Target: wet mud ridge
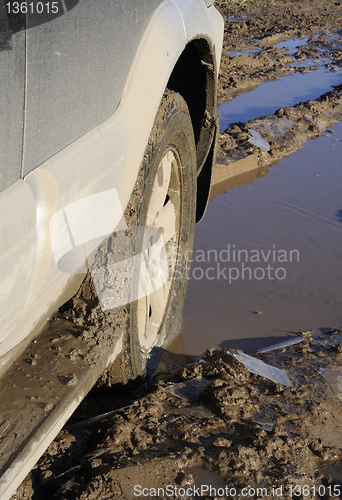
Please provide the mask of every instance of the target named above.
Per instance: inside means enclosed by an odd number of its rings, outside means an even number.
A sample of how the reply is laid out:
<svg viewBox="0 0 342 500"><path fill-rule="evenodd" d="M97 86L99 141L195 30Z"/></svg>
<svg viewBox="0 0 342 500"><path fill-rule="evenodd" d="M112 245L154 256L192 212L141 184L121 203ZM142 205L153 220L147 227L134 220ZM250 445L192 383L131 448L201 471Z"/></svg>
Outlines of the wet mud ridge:
<svg viewBox="0 0 342 500"><path fill-rule="evenodd" d="M330 331L319 337L311 337L308 331L295 340L299 343L248 356L240 351L210 350L194 362L183 367L157 373L142 390L139 398L127 406L109 413L69 425L52 444L13 498L44 499L48 498L81 499L117 498L130 500L137 497L146 498L233 498L242 495L246 498L342 498L341 468L342 440L342 329Z"/></svg>
<svg viewBox="0 0 342 500"><path fill-rule="evenodd" d="M221 137L219 142L218 163L226 166L242 159L252 160L254 168L269 165L301 148L304 142L326 133L327 129L342 119L342 33L341 29L342 5L338 2L275 2L242 2L235 9L226 7L227 3L222 1L219 6L226 19L226 24L218 94ZM214 182L220 181L230 170L217 168L214 177Z"/></svg>

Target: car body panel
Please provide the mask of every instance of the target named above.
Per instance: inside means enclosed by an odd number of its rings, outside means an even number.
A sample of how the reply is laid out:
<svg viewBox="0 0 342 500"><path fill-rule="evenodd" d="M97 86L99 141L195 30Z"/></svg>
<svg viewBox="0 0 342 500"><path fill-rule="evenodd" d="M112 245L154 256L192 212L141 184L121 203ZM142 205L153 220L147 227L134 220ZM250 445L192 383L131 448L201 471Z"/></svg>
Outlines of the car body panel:
<svg viewBox="0 0 342 500"><path fill-rule="evenodd" d="M177 0L177 6L181 14L184 24L187 42L195 38L203 38L208 40L208 42L212 44L216 62L216 68L217 76L219 71L223 37L223 32L224 24L222 16L219 13L213 6L207 7L204 2L199 2L196 0Z"/></svg>
<svg viewBox="0 0 342 500"><path fill-rule="evenodd" d="M18 327L18 320L23 311L31 280L34 259L35 241L36 204L29 185L24 181L20 179L0 194L0 218L2 222L0 226L0 262L1 276L0 299L1 334L0 340L1 346L8 335L12 337L11 345L13 341L17 342L18 338L12 334Z"/></svg>
<svg viewBox="0 0 342 500"><path fill-rule="evenodd" d="M27 74L24 173L26 174L112 115L118 106L137 49L151 17L162 0L150 0L146 2L136 2L136 0L80 0L72 10L50 22L27 29Z"/></svg>

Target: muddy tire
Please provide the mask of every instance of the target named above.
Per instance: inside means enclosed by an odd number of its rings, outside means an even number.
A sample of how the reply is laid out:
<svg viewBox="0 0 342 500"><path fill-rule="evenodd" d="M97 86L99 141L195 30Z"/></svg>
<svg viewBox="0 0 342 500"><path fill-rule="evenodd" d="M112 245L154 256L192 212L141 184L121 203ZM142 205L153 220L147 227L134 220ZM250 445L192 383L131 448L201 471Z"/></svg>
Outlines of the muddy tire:
<svg viewBox="0 0 342 500"><path fill-rule="evenodd" d="M178 332L185 299L193 242L196 206L196 152L192 124L186 103L180 95L174 92L166 92L163 97L149 140L139 174L126 214L132 234L134 252L135 256L144 255L144 262L136 276L133 292L133 298L140 297L128 306L129 313L128 330L124 353L112 367L109 372L112 383L117 382L125 383L128 379L141 380L153 373L163 348L171 341Z"/></svg>

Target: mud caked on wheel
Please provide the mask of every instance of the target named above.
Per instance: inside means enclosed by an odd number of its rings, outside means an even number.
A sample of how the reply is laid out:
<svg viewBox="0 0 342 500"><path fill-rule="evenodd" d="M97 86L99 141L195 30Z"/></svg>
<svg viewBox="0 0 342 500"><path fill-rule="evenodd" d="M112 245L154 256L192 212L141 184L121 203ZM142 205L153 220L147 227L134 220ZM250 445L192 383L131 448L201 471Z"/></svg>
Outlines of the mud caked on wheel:
<svg viewBox="0 0 342 500"><path fill-rule="evenodd" d="M120 357L120 362L115 362L108 372L113 382L118 381L124 382L130 379L141 379L153 372L161 352L161 347L166 346L178 332L185 299L193 242L196 206L196 151L192 123L186 103L180 95L174 92L168 91L163 96L146 149L136 184L126 211L126 221L128 213L135 258L134 282L131 287L131 300L127 308L129 312L128 329L124 352Z"/></svg>

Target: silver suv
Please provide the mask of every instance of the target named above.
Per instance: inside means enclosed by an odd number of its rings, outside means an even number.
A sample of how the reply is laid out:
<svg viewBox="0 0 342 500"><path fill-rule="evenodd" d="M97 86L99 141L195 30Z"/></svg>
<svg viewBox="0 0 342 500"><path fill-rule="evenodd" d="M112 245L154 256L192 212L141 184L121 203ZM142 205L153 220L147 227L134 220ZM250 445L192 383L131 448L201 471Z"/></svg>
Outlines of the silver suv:
<svg viewBox="0 0 342 500"><path fill-rule="evenodd" d="M94 363L92 374L82 389L68 397L79 400L105 368L120 354L128 361L123 370L129 379L145 375L157 349L166 345L178 330L184 301L195 223L203 216L208 198L217 131L216 104L216 86L223 31L223 19L209 0L92 0L24 1L0 0L0 7L0 250L1 281L0 370L4 377L32 340L37 338L50 315L74 295L85 304L84 283L90 283L102 311L119 315L124 308L126 316L123 335L115 342L106 341L100 362ZM35 453L7 454L0 449L2 498L8 498L68 417L76 403L59 411L58 424L50 426ZM44 418L56 423L57 415L46 410Z"/></svg>

